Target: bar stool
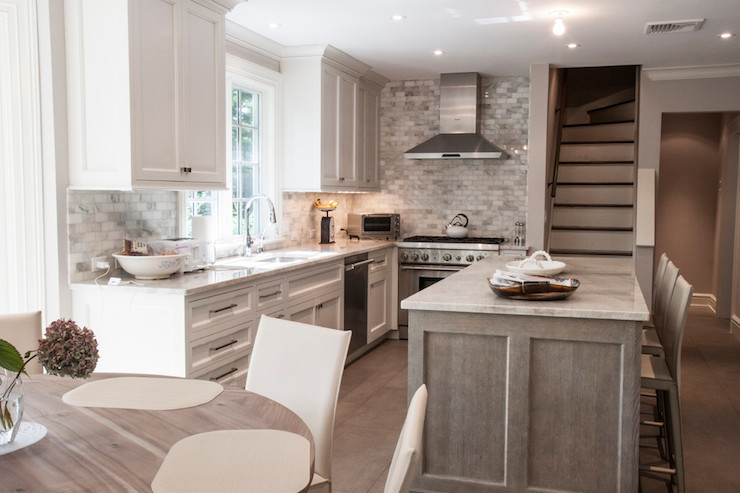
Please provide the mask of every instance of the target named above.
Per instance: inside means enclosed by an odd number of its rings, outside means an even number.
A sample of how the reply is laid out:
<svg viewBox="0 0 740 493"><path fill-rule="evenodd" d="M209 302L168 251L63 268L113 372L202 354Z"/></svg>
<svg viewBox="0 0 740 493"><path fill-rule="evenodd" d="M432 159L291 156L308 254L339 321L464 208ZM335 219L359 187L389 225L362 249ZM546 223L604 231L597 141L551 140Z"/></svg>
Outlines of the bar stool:
<svg viewBox="0 0 740 493"><path fill-rule="evenodd" d="M676 280L680 274L680 270L663 254L660 261L665 257L665 263L662 274L660 274L661 267L659 261L658 271L655 276L657 280L653 305L653 327L648 326L643 328L642 333L642 353L655 355L659 356L663 355L664 350L662 340L662 332L665 320L666 310L674 288Z"/></svg>
<svg viewBox="0 0 740 493"><path fill-rule="evenodd" d="M641 362L641 384L643 388L654 390L658 398L657 403L658 411L664 425L668 466L641 466L641 470L669 474L676 485L679 493L685 493L685 481L683 459L680 402L680 363L683 334L693 292L693 288L683 277L679 275L667 306L663 336L665 357L643 354Z"/></svg>

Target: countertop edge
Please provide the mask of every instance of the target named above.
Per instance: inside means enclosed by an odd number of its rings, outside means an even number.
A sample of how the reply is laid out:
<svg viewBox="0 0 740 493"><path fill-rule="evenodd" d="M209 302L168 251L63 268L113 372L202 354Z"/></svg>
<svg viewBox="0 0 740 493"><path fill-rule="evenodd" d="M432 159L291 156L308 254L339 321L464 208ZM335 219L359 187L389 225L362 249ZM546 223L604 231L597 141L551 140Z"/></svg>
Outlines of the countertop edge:
<svg viewBox="0 0 740 493"><path fill-rule="evenodd" d="M70 289L75 290L110 289L190 296L224 288L252 283L277 275L285 275L297 270L312 267L339 260L348 256L396 247L397 242L388 240L362 240L358 242L348 242L344 244L321 245L317 244L305 245L298 245L293 247L269 250L269 253L284 251L301 250L314 250L318 253L325 252L334 254L314 259L309 259L285 266L256 271L250 268L216 271L203 270L198 272L182 274L176 274L166 279L156 280L138 280L127 273L122 272L121 281L127 283L115 286L107 284L110 277L106 277L96 284L94 280L70 283ZM208 281L207 277L210 272L229 272L240 277L215 281ZM195 286L179 287L174 284L178 282L186 282L199 283L199 277L203 278L201 283ZM133 281L138 284L129 283Z"/></svg>

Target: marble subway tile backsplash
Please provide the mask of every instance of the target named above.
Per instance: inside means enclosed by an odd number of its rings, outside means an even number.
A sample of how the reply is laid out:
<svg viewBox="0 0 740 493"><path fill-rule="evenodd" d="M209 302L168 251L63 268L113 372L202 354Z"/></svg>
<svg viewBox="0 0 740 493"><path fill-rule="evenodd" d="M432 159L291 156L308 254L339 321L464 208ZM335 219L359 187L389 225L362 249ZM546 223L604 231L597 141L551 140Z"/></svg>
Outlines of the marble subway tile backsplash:
<svg viewBox="0 0 740 493"><path fill-rule="evenodd" d="M513 238L515 221L526 221L527 199L527 154L529 102L529 79L525 77L484 77L481 81L480 130L482 135L507 152L508 158L495 160L408 160L403 158L403 152L436 135L439 130L439 80L401 81L387 83L381 95L380 193L354 195L353 211L374 212L397 212L401 214L402 236L421 234L442 234L442 228L456 213L463 213L469 217L470 236L501 236Z"/></svg>
<svg viewBox="0 0 740 493"><path fill-rule="evenodd" d="M68 211L67 215L69 246L69 256L70 282L79 282L95 278L100 273L92 273L90 267L90 258L98 256L109 256L120 251L122 240L127 238L140 240L161 239L175 236L177 225L177 193L172 191L137 191L133 192L105 191L85 191L69 190L67 194Z"/></svg>

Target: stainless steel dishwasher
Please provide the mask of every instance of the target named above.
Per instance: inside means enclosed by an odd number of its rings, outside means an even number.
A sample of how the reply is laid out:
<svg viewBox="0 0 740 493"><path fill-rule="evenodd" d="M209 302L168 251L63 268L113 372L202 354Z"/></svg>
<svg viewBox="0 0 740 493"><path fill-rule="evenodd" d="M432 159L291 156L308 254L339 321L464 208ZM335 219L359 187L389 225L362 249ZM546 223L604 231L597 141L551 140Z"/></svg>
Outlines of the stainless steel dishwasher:
<svg viewBox="0 0 740 493"><path fill-rule="evenodd" d="M368 254L364 253L351 256L345 258L344 303L344 329L352 332L348 354L349 355L367 345L367 321L368 299L368 265L374 261L368 258Z"/></svg>

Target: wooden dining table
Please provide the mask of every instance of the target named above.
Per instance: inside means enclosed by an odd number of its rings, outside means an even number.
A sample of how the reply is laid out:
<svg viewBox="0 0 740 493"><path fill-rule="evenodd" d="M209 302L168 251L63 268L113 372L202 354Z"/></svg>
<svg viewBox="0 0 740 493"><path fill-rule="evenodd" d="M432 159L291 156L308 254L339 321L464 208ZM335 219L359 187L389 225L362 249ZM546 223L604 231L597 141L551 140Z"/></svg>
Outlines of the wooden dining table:
<svg viewBox="0 0 740 493"><path fill-rule="evenodd" d="M24 421L40 423L48 429L47 435L38 442L0 457L0 491L25 492L150 492L152 481L169 450L179 440L195 434L218 430L271 429L288 431L306 438L310 444L310 478L313 474L314 452L313 438L306 424L291 410L268 398L239 388L226 387L222 393L208 403L189 408L161 411L71 406L61 400L65 393L89 381L35 374L31 379L24 379ZM95 374L92 380L120 375Z"/></svg>

